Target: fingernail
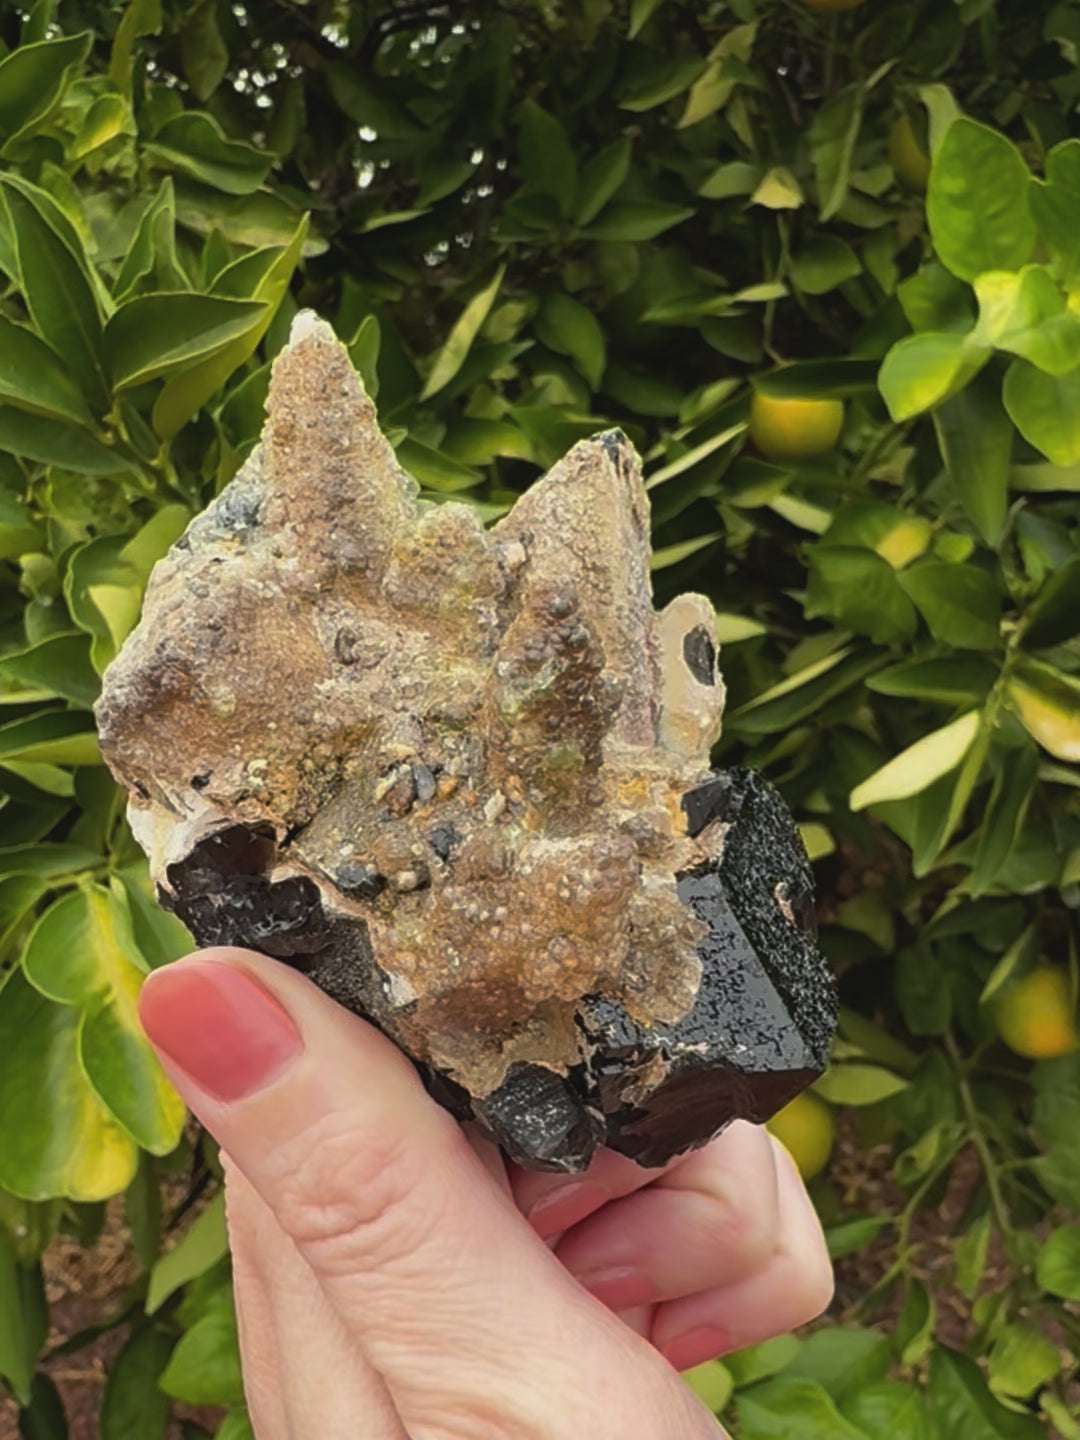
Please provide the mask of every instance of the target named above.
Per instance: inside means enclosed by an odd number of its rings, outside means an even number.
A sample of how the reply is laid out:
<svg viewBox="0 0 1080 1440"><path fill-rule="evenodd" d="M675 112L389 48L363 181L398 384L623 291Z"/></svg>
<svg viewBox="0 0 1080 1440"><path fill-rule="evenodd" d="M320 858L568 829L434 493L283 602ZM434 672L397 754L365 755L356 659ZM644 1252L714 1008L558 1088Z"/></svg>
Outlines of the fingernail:
<svg viewBox="0 0 1080 1440"><path fill-rule="evenodd" d="M631 1267L614 1267L605 1270L577 1274L576 1278L594 1297L615 1313L648 1304L658 1299L656 1288L646 1276Z"/></svg>
<svg viewBox="0 0 1080 1440"><path fill-rule="evenodd" d="M529 1210L527 1219L542 1239L564 1231L602 1207L609 1199L608 1192L601 1186L591 1181L582 1181L565 1185L541 1197Z"/></svg>
<svg viewBox="0 0 1080 1440"><path fill-rule="evenodd" d="M145 984L139 996L139 1014L144 1029L154 1046L208 1095L222 1102L236 1101L263 1087L303 1048L300 1033L280 1002L248 972L225 964L211 963L169 967L156 972Z"/></svg>
<svg viewBox="0 0 1080 1440"><path fill-rule="evenodd" d="M716 1326L700 1326L663 1344L663 1353L671 1365L678 1371L683 1372L732 1351L735 1346L729 1333Z"/></svg>

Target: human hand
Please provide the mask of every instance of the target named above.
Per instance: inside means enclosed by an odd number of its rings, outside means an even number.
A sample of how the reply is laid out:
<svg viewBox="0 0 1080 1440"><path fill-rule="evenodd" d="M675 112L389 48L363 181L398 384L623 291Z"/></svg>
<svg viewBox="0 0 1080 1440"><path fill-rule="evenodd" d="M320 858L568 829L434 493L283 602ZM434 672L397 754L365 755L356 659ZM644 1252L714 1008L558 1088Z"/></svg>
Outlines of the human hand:
<svg viewBox="0 0 1080 1440"><path fill-rule="evenodd" d="M584 1176L533 1175L507 1166L491 1144L469 1136L428 1097L412 1065L386 1037L327 998L297 972L245 950L210 949L152 974L139 998L142 1021L182 1096L222 1146L246 1393L257 1440L578 1440L716 1440L722 1432L674 1371L792 1328L816 1316L831 1295L831 1275L816 1217L787 1154L762 1129L739 1122L712 1144L657 1173L606 1151Z"/></svg>

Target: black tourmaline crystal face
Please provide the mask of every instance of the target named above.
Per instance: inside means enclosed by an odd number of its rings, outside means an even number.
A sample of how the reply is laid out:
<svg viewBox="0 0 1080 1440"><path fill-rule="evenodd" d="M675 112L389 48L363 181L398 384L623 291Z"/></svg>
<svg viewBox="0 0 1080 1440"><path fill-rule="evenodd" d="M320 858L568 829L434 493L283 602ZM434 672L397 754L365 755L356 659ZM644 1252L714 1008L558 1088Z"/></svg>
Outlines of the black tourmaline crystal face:
<svg viewBox="0 0 1080 1440"><path fill-rule="evenodd" d="M297 967L342 1004L378 1025L411 1055L434 1096L460 1117L476 1120L523 1166L579 1171L603 1144L652 1167L705 1142L737 1116L763 1122L824 1069L836 1012L831 977L814 943L812 877L796 828L775 790L753 771L708 769L723 704L709 601L684 594L656 615L649 592L648 508L635 454L617 431L577 447L489 532L465 505L424 505L394 459L345 353L326 327L304 316L275 367L264 439L240 474L155 570L140 626L108 673L98 713L105 757L131 794L130 822L148 854L161 898L205 945L246 945Z"/></svg>

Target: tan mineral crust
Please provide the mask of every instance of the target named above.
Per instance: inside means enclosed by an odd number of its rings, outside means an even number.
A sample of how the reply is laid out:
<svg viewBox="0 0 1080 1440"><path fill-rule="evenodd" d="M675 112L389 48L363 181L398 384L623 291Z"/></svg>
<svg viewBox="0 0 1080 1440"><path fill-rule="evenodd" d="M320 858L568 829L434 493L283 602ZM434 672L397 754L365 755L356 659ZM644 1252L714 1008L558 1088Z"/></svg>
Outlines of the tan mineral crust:
<svg viewBox="0 0 1080 1440"><path fill-rule="evenodd" d="M726 826L718 819L689 836L683 797L710 777L709 752L719 733L724 690L715 670L711 603L683 594L658 615L650 602L648 504L635 451L618 431L580 443L490 530L467 504L423 500L378 426L374 407L328 324L302 312L274 366L264 435L241 471L152 572L142 621L108 672L98 714L104 755L131 797L130 820L162 895L205 940L229 939L231 916L269 896L283 914L267 923L268 951L317 971L317 941L288 953L299 910L319 912L339 969L349 962L339 936L365 936L366 976L356 979L351 998L420 1061L481 1100L520 1062L564 1074L582 1062L584 1042L577 1016L583 997L605 995L642 1029L674 1025L689 1013L698 993L705 923L679 897L676 876L718 862ZM239 877L227 902L216 898L212 872Z"/></svg>

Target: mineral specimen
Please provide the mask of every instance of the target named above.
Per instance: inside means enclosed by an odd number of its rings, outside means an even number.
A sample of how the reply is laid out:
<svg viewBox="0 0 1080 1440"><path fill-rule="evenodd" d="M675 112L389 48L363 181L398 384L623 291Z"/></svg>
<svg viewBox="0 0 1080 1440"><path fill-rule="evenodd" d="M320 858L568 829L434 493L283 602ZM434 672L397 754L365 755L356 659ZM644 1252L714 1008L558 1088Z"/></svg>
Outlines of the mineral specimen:
<svg viewBox="0 0 1080 1440"><path fill-rule="evenodd" d="M651 1166L706 1141L737 1115L764 1121L825 1066L835 1011L830 978L812 940L812 877L796 830L775 790L750 771L710 772L724 694L716 669L711 604L683 594L657 616L650 600L648 506L635 451L616 430L581 443L487 532L473 507L422 500L377 426L374 409L330 327L303 313L274 368L264 435L245 466L153 571L142 621L107 674L98 713L104 755L130 794L130 818L160 892L201 943L247 945L295 965L344 1005L374 1021L413 1057L437 1099L478 1122L527 1167L577 1171L605 1144Z"/></svg>

